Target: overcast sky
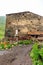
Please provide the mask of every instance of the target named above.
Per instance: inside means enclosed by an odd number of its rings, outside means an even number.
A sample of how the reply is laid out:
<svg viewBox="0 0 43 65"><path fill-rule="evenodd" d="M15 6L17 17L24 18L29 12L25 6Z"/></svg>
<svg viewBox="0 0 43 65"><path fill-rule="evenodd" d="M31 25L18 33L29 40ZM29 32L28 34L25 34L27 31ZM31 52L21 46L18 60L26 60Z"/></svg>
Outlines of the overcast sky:
<svg viewBox="0 0 43 65"><path fill-rule="evenodd" d="M2 15L6 16L4 15L11 13L20 12L29 11L40 15L43 16L43 0L0 0L0 16L4 16Z"/></svg>

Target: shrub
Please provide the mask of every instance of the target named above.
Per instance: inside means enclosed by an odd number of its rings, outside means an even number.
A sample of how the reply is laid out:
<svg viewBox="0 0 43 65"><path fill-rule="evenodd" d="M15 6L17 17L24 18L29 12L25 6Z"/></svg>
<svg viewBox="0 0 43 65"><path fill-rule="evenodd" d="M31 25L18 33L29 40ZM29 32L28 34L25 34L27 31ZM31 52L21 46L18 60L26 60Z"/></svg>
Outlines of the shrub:
<svg viewBox="0 0 43 65"><path fill-rule="evenodd" d="M43 61L42 63L40 60L35 60L33 63L33 65L43 65Z"/></svg>
<svg viewBox="0 0 43 65"><path fill-rule="evenodd" d="M32 43L32 40L22 40L17 43L20 44L27 45Z"/></svg>
<svg viewBox="0 0 43 65"><path fill-rule="evenodd" d="M6 48L8 48L8 49L12 47L12 44L8 44L7 43Z"/></svg>
<svg viewBox="0 0 43 65"><path fill-rule="evenodd" d="M0 45L0 50L5 49L9 49L14 46L21 45L19 46L31 44L32 42L32 40L22 40L11 44L8 42L2 42Z"/></svg>
<svg viewBox="0 0 43 65"><path fill-rule="evenodd" d="M42 60L43 60L43 48L41 48L39 52L40 55Z"/></svg>
<svg viewBox="0 0 43 65"><path fill-rule="evenodd" d="M22 42L26 45L33 43L32 42L32 40L25 40Z"/></svg>
<svg viewBox="0 0 43 65"><path fill-rule="evenodd" d="M22 40L17 43L19 44L23 44L23 41Z"/></svg>
<svg viewBox="0 0 43 65"><path fill-rule="evenodd" d="M0 50L4 49L4 44L0 44Z"/></svg>
<svg viewBox="0 0 43 65"><path fill-rule="evenodd" d="M32 48L30 55L32 59L33 63L33 65L43 65L43 48L40 49L38 46L39 46L38 43L35 43ZM42 47L43 47L43 46L42 45Z"/></svg>
<svg viewBox="0 0 43 65"><path fill-rule="evenodd" d="M35 60L37 60L39 55L38 51L39 53L38 44L36 42L33 46L30 56Z"/></svg>

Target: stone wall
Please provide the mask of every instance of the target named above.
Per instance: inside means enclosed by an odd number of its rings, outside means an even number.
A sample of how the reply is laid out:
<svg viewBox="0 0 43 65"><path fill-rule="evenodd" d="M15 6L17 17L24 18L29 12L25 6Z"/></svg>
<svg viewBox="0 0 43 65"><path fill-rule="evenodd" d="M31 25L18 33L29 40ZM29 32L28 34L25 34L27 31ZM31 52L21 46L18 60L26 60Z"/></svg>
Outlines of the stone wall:
<svg viewBox="0 0 43 65"><path fill-rule="evenodd" d="M6 15L6 34L8 34L10 30L10 34L11 36L15 36L15 30L18 29L19 33L17 34L22 35L22 34L27 34L29 31L33 32L32 31L42 31L43 32L43 17L38 15L30 12L13 13L13 14L8 14ZM8 33L7 32L8 32Z"/></svg>

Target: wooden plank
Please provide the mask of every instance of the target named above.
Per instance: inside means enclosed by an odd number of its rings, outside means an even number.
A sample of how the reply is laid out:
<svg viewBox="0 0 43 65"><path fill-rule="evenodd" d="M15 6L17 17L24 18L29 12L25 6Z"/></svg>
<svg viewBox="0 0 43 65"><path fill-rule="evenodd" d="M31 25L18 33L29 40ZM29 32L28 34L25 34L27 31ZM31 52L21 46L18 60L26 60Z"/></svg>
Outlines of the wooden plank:
<svg viewBox="0 0 43 65"><path fill-rule="evenodd" d="M42 40L43 42L43 37L38 37L37 40Z"/></svg>
<svg viewBox="0 0 43 65"><path fill-rule="evenodd" d="M39 32L35 31L32 31L34 32L29 32L26 34L31 35L43 35L43 32L37 31Z"/></svg>

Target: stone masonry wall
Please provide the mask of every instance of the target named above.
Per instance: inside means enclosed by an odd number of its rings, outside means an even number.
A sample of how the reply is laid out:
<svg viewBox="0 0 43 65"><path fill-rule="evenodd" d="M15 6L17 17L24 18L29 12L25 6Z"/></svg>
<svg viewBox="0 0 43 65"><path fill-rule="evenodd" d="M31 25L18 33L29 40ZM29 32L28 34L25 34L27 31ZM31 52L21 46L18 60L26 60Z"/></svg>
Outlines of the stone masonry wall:
<svg viewBox="0 0 43 65"><path fill-rule="evenodd" d="M14 36L15 34L15 30L18 29L19 33L19 35L24 34L26 34L30 31L42 31L43 33L43 17L40 16L36 14L29 12L20 12L22 13L9 14L6 15L6 35L9 30L10 30L11 33L10 34Z"/></svg>

